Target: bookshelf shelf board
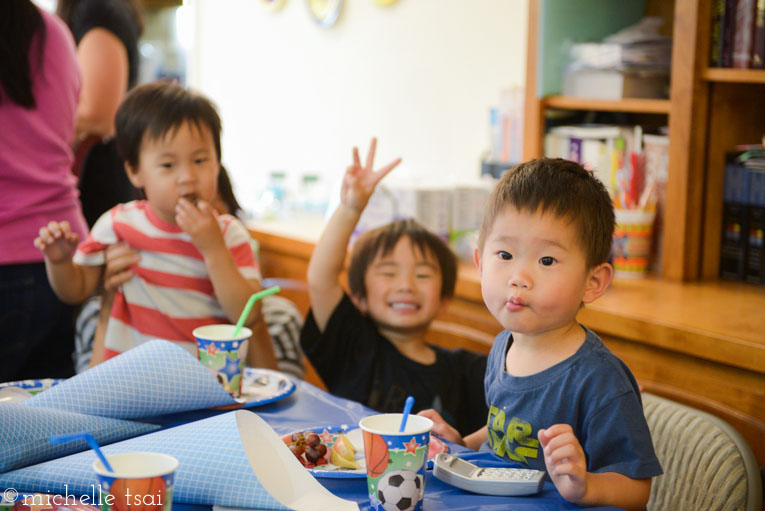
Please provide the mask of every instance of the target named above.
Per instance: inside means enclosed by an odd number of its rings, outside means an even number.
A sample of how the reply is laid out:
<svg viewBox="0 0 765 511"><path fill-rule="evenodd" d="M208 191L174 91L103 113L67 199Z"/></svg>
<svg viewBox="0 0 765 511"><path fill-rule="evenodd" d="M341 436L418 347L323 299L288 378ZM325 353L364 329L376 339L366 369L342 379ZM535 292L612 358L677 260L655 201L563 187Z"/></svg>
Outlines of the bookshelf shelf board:
<svg viewBox="0 0 765 511"><path fill-rule="evenodd" d="M654 99L628 98L620 100L604 100L562 96L547 96L542 101L546 107L568 110L584 110L605 111L626 112L660 114L668 114L670 109L670 101L665 99Z"/></svg>
<svg viewBox="0 0 765 511"><path fill-rule="evenodd" d="M702 76L705 80L713 82L751 83L756 83L765 84L765 70L742 69L724 68L708 68L703 71Z"/></svg>

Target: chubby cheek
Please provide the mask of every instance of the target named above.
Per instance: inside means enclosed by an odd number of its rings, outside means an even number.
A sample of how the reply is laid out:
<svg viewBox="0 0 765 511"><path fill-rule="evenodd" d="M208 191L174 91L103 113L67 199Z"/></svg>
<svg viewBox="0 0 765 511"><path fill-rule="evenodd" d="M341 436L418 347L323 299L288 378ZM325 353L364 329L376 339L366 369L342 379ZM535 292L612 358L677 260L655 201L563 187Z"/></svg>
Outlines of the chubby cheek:
<svg viewBox="0 0 765 511"><path fill-rule="evenodd" d="M498 275L493 275L489 272L484 271L481 277L481 286L482 294L485 304L491 309L501 308L504 304L505 300L501 277Z"/></svg>

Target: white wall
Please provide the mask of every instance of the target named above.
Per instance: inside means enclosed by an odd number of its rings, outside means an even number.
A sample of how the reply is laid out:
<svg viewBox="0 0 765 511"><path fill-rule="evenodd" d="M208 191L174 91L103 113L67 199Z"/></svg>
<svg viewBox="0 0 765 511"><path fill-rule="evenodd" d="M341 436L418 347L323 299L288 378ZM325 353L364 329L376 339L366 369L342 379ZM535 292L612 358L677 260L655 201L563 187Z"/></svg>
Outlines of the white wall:
<svg viewBox="0 0 765 511"><path fill-rule="evenodd" d="M524 82L527 17L527 0L400 0L389 7L381 7L372 0L344 0L339 22L326 30L311 19L306 0L287 0L282 10L273 13L259 0L192 0L196 28L189 64L189 85L207 94L218 105L223 121L223 161L232 174L240 201L250 205L271 170L282 169L293 175L317 171L334 183L349 162L353 144L365 149L371 136L379 136L378 164L401 155L406 166L395 172L441 183L445 178L458 179L478 176L480 155L488 146L489 107L497 105L501 89Z"/></svg>

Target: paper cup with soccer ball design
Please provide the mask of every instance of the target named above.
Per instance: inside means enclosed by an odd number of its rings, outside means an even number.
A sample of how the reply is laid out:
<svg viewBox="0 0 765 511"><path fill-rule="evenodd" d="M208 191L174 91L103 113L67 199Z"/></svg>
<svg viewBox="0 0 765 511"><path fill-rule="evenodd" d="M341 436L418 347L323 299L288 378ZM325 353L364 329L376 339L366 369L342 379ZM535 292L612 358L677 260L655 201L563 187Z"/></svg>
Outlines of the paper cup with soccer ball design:
<svg viewBox="0 0 765 511"><path fill-rule="evenodd" d="M368 491L371 509L379 511L412 511L421 510L424 493L424 477L433 422L428 418L415 415L409 415L404 432L399 432L402 414L391 413L370 416L361 420L359 424L362 429L367 472Z"/></svg>
<svg viewBox="0 0 765 511"><path fill-rule="evenodd" d="M210 370L222 386L235 398L239 397L241 393L241 386L246 359L249 338L252 336L252 331L245 327L241 328L238 334L234 337L235 325L220 324L203 326L194 329L193 334L197 341L198 357L201 363Z"/></svg>
<svg viewBox="0 0 765 511"><path fill-rule="evenodd" d="M631 209L616 209L615 214L616 222L612 247L615 276L620 277L632 278L644 276L648 268L651 251L652 232L655 215L655 210Z"/></svg>
<svg viewBox="0 0 765 511"><path fill-rule="evenodd" d="M166 454L150 452L130 452L106 456L114 472L107 471L100 460L94 461L93 468L97 475L100 488L100 507L102 511L171 511L175 473L179 463L177 459Z"/></svg>

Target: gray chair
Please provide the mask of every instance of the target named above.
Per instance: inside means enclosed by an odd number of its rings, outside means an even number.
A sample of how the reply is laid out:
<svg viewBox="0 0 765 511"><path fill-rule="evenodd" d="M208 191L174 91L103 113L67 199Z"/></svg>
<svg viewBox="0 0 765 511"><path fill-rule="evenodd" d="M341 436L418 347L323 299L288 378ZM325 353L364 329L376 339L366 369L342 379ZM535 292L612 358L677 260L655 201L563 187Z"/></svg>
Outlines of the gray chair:
<svg viewBox="0 0 765 511"><path fill-rule="evenodd" d="M751 449L742 436L725 421L710 414L649 393L642 393L645 416L651 433L655 449L664 471L662 476L654 478L649 502L647 507L648 511L680 511L684 510L727 511L760 511L762 504L762 482L757 462Z"/></svg>

